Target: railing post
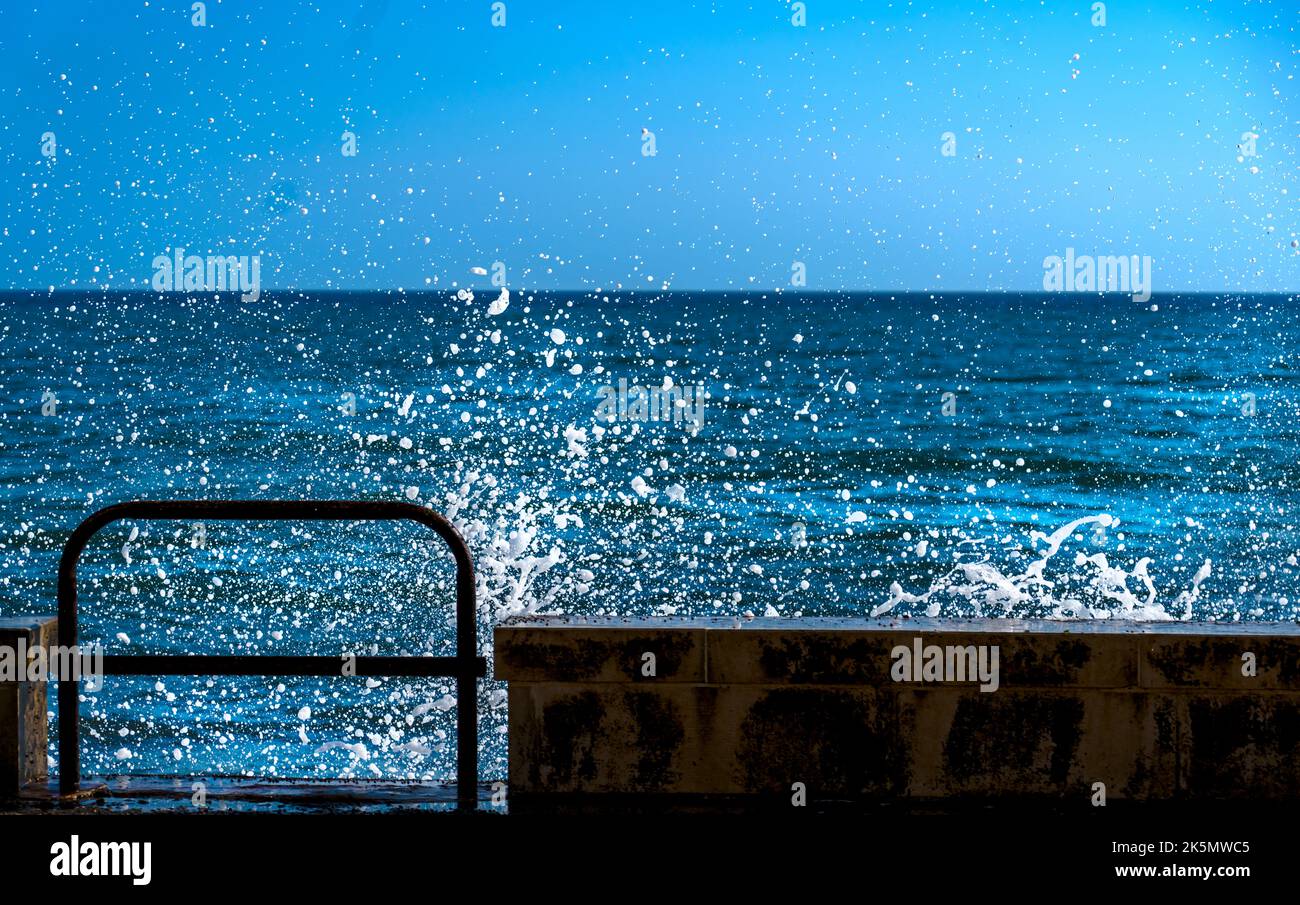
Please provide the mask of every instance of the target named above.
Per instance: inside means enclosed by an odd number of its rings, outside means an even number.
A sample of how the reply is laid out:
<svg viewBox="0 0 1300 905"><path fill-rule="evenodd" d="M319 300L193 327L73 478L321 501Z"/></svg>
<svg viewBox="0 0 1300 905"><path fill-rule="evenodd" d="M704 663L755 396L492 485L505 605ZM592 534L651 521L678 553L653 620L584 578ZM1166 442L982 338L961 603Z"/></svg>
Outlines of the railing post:
<svg viewBox="0 0 1300 905"><path fill-rule="evenodd" d="M457 697L457 783L458 803L461 810L473 810L477 808L478 748L478 686L474 668L474 658L478 657L477 638L477 613L475 580L468 550L462 541L460 550L453 548L453 552L458 558L463 550L467 566L462 569L458 561L456 617L458 672L456 677Z"/></svg>

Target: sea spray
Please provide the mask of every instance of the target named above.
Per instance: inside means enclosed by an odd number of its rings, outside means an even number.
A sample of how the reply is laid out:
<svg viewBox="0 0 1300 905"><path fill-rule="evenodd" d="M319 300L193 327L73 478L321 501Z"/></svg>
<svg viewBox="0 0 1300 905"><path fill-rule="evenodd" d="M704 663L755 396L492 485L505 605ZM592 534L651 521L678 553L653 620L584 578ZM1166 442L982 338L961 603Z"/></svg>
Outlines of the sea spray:
<svg viewBox="0 0 1300 905"><path fill-rule="evenodd" d="M1212 573L1208 558L1193 579L1190 589L1180 592L1174 602L1174 608L1183 607L1182 615L1173 614L1158 602L1158 593L1149 573L1151 557L1140 557L1130 570L1110 564L1106 554L1077 552L1070 560L1074 570L1048 571L1066 541L1090 524L1108 528L1117 522L1106 513L1074 519L1050 533L1031 531L1031 544L1041 554L1021 570L1007 573L986 554L982 558L969 559L973 554L963 551L957 553L958 561L921 593L908 593L897 580L891 584L888 600L869 611L873 617L892 612L901 605L920 609L925 616L984 616L1070 618L1114 618L1155 621L1192 618L1192 604L1199 598L1201 585ZM1140 598L1128 585L1131 580L1139 583L1145 596Z"/></svg>

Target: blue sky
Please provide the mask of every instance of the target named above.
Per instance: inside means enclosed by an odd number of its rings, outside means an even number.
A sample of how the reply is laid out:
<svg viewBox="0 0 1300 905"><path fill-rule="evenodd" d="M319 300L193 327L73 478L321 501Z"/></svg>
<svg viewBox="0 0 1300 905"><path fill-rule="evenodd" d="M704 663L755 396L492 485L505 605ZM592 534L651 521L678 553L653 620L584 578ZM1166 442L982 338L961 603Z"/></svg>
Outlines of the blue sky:
<svg viewBox="0 0 1300 905"><path fill-rule="evenodd" d="M1282 2L1108 2L1105 27L1094 27L1089 2L806 2L807 26L795 27L789 3L579 3L506 1L506 26L493 28L491 2L208 2L206 28L191 25L191 4L137 1L29 3L0 9L3 259L5 288L148 288L154 258L180 246L196 254L259 254L266 288L443 289L487 283L469 270L502 261L513 289L754 289L789 286L793 261L805 264L809 290L1031 290L1041 287L1043 257L1062 253L1151 255L1156 290L1281 291L1300 289L1300 96L1300 3ZM1237 150L1245 132L1258 134L1253 158ZM357 156L342 154L342 132L356 134ZM654 133L656 155L642 155L643 128ZM945 131L956 135L955 156L941 154ZM55 135L55 159L41 155L46 132Z"/></svg>

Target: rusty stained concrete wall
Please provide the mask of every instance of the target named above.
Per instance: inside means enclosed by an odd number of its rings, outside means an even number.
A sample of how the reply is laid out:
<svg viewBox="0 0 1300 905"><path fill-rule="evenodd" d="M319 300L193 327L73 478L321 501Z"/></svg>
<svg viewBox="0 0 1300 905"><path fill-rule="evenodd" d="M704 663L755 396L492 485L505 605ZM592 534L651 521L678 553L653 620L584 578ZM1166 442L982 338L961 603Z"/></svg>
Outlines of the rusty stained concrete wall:
<svg viewBox="0 0 1300 905"><path fill-rule="evenodd" d="M0 797L13 796L25 785L45 782L48 773L47 728L48 706L47 685L43 682L0 682ZM53 617L17 617L0 617L0 646L17 652L19 638L24 639L28 651L38 645L51 649L57 642L57 620Z"/></svg>
<svg viewBox="0 0 1300 905"><path fill-rule="evenodd" d="M578 794L767 796L789 802L793 782L804 782L811 800L1091 799L1093 783L1104 782L1108 800L1300 799L1300 626L1291 623L1241 625L1023 620L647 619L536 617L506 622L495 630L495 675L509 682L509 781L511 801ZM980 692L975 683L894 682L890 676L891 650L918 637L928 645L998 645L1000 681L997 692ZM643 676L643 654L655 654L656 676ZM1256 676L1242 675L1245 652L1254 653Z"/></svg>

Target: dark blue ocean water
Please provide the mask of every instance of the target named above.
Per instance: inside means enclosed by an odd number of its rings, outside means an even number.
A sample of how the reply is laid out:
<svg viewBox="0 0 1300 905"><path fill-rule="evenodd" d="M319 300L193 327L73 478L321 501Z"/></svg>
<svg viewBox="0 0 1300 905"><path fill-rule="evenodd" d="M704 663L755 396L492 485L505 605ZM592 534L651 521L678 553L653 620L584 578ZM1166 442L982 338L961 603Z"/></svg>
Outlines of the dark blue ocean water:
<svg viewBox="0 0 1300 905"><path fill-rule="evenodd" d="M0 613L53 612L57 556L70 529L96 508L128 499L341 498L412 500L451 515L476 551L484 645L495 620L519 612L751 615L910 613L1245 620L1295 618L1299 601L1295 488L1300 477L1300 300L1282 296L1156 296L1147 304L1099 295L512 294L502 311L494 289L464 299L442 294L265 294L259 299L60 294L0 295L0 487L4 511ZM105 530L82 561L83 641L101 640L109 652L448 653L452 571L441 547L415 527L122 523ZM310 776L446 777L452 773L455 697L446 681L113 679L83 703L85 769ZM603 386L703 387L702 423L597 420L602 389ZM504 695L498 682L483 689L483 776L504 776Z"/></svg>

